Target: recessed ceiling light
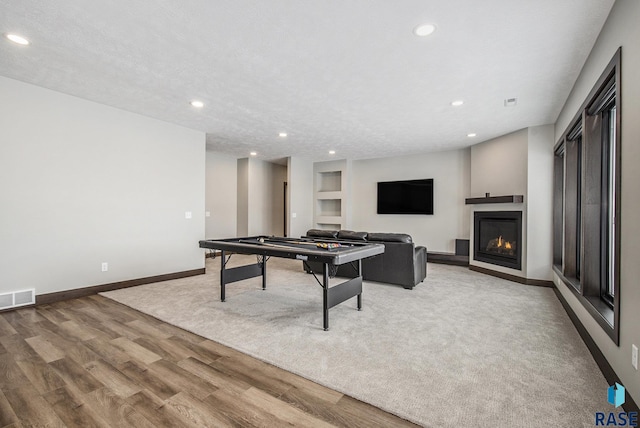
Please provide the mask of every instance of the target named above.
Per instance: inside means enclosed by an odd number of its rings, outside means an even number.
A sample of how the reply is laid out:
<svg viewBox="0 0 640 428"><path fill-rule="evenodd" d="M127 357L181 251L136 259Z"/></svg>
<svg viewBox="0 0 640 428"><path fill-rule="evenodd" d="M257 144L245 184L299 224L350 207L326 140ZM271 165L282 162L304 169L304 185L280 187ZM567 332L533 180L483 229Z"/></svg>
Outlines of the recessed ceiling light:
<svg viewBox="0 0 640 428"><path fill-rule="evenodd" d="M330 150L329 153L331 155L335 154L336 153L335 150Z"/></svg>
<svg viewBox="0 0 640 428"><path fill-rule="evenodd" d="M414 34L420 37L423 37L431 35L436 29L436 26L433 24L424 24L417 26L414 30Z"/></svg>
<svg viewBox="0 0 640 428"><path fill-rule="evenodd" d="M257 154L257 152L253 151L251 152L250 153L251 156L256 156Z"/></svg>
<svg viewBox="0 0 640 428"><path fill-rule="evenodd" d="M190 105L197 108L201 108L204 107L204 103L202 101L194 100L190 102Z"/></svg>
<svg viewBox="0 0 640 428"><path fill-rule="evenodd" d="M30 43L27 39L18 35L14 34L7 34L6 37L8 39L15 43L22 45L29 45Z"/></svg>
<svg viewBox="0 0 640 428"><path fill-rule="evenodd" d="M451 105L454 106L460 106L464 104L464 101L462 100L458 100L451 102Z"/></svg>
<svg viewBox="0 0 640 428"><path fill-rule="evenodd" d="M475 133L471 133L467 134L467 137L475 137L478 135Z"/></svg>
<svg viewBox="0 0 640 428"><path fill-rule="evenodd" d="M279 137L287 137L288 134L285 132L280 132L279 135Z"/></svg>

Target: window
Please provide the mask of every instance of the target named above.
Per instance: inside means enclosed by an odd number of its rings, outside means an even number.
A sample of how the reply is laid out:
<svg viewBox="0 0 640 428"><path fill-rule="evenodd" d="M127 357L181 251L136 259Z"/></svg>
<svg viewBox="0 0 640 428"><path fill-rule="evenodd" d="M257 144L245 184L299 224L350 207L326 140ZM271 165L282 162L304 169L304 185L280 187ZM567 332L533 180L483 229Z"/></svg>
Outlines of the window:
<svg viewBox="0 0 640 428"><path fill-rule="evenodd" d="M574 291L582 303L617 344L619 340L619 214L619 192L620 98L619 93L620 51L619 49L557 146L555 152L554 193L554 270L568 287Z"/></svg>
<svg viewBox="0 0 640 428"><path fill-rule="evenodd" d="M603 144L603 169L602 173L603 179L602 205L607 208L602 210L602 250L603 258L602 263L603 267L602 272L603 277L601 283L601 297L611 306L613 306L616 288L614 270L610 267L615 266L616 259L615 244L615 211L616 205L615 200L616 192L615 185L616 181L615 177L616 165L616 147L615 143L616 139L616 107L614 98L612 106L608 106L602 113L605 136Z"/></svg>

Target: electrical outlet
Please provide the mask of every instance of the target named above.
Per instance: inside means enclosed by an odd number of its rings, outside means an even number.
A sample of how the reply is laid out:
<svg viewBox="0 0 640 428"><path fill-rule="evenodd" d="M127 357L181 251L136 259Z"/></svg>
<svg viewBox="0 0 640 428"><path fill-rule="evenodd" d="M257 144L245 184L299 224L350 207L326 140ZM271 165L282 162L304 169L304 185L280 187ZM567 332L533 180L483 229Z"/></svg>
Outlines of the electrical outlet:
<svg viewBox="0 0 640 428"><path fill-rule="evenodd" d="M637 371L638 369L638 347L634 344L632 344L632 365Z"/></svg>
<svg viewBox="0 0 640 428"><path fill-rule="evenodd" d="M103 262L102 265L101 270L102 268L102 272L104 272L108 271L108 264L107 262Z"/></svg>
<svg viewBox="0 0 640 428"><path fill-rule="evenodd" d="M185 213L185 218L187 219L191 219L192 217L192 212L188 211L186 212Z"/></svg>

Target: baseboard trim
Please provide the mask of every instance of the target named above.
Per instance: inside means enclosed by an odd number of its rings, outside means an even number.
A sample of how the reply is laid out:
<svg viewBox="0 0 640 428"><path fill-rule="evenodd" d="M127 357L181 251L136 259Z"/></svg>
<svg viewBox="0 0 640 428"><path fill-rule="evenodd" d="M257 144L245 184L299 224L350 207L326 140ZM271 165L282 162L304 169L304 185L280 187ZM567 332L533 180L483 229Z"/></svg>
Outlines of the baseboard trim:
<svg viewBox="0 0 640 428"><path fill-rule="evenodd" d="M623 384L613 368L611 366L590 335L562 294L554 284L553 289L556 295L578 332L610 386L616 382ZM640 412L637 404L629 394L627 389L625 396L626 400L622 407L628 412ZM604 398L604 390L602 393Z"/></svg>
<svg viewBox="0 0 640 428"><path fill-rule="evenodd" d="M61 301L93 295L102 292L109 291L157 282L165 281L200 275L205 273L205 268L197 269L166 274L118 282L63 291L38 295L36 297L36 303L34 306L53 303Z"/></svg>
<svg viewBox="0 0 640 428"><path fill-rule="evenodd" d="M496 271L473 265L469 265L470 270L486 274L500 278L508 280L522 284L534 286L549 287L555 287L553 281L540 280L524 278L502 272Z"/></svg>
<svg viewBox="0 0 640 428"><path fill-rule="evenodd" d="M211 258L215 259L216 257L221 255L221 251L219 250L209 250L209 251L205 253L205 258Z"/></svg>

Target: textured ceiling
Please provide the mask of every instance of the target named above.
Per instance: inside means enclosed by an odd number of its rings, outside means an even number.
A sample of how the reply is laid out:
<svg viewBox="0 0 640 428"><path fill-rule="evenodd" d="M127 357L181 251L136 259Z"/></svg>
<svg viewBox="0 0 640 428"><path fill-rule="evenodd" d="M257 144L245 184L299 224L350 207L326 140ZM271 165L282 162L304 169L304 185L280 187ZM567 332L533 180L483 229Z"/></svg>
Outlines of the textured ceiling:
<svg viewBox="0 0 640 428"><path fill-rule="evenodd" d="M18 33L32 41L26 48L0 39L0 75L206 132L208 148L245 158L251 150L267 161L296 155L317 160L331 159L328 150L336 150L335 158L358 159L410 154L463 147L530 126L554 122L612 6L614 0L468 0L446 1L410 0L184 0L121 0L99 1L75 0L3 0L0 4L0 33ZM438 29L431 37L418 38L411 31L424 22L436 23ZM191 99L203 100L206 106L199 111L188 104ZM518 98L517 107L504 107L505 98ZM450 102L461 98L466 103L460 107L451 107ZM287 138L278 137L278 132L288 132ZM474 139L466 137L471 131L478 134Z"/></svg>

